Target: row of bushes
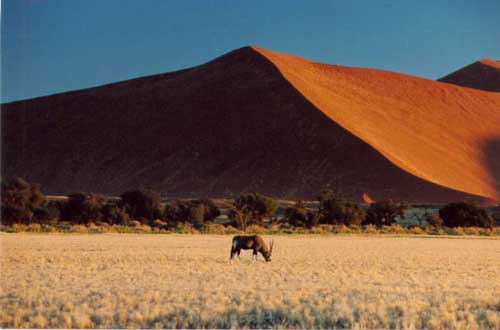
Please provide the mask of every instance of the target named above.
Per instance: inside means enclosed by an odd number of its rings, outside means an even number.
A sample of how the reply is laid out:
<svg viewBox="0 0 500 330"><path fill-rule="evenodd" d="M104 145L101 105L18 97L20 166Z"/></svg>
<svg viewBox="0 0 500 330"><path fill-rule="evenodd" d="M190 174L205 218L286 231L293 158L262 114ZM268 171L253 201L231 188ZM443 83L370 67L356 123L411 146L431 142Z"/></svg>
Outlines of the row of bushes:
<svg viewBox="0 0 500 330"><path fill-rule="evenodd" d="M439 228L429 225L404 227L398 224L379 227L373 225L357 226L333 225L319 225L311 228L295 227L285 224L279 224L266 227L255 225L249 225L245 233L250 234L273 235L302 234L322 235L331 234L400 235L444 235L463 236L467 235L482 236L500 236L500 227L487 228L477 227L456 227L452 228L446 227ZM231 235L244 233L240 230L230 225L214 224L208 224L199 229L188 223L179 223L175 227L165 228L153 227L134 221L129 226L118 225L110 225L106 223L89 223L85 225L76 225L66 222L59 222L53 225L45 224L15 224L8 226L2 226L2 231L13 233L72 233L91 234L114 233L147 234L200 234Z"/></svg>
<svg viewBox="0 0 500 330"><path fill-rule="evenodd" d="M76 193L69 195L66 200L47 200L38 185L29 183L20 178L2 184L2 225L24 224L28 225L37 224L59 228L61 222L79 226L97 223L119 227L124 226L138 227L137 224L150 227L155 230L176 231L180 225L191 225L195 230L202 231L222 213L211 199L185 200L175 200L165 204L160 193L150 190L138 190L125 192L119 198L111 199L98 194ZM355 228L374 226L381 228L395 224L398 218L403 218L409 206L407 203L390 200L379 201L366 206L358 204L338 193L330 190L321 193L318 198L317 208L308 207L301 200L285 210L283 220L274 217L279 203L272 198L256 193L241 194L231 203L225 206L228 210L229 223L224 224L246 232L250 226L264 226L271 227L278 224L284 227L313 229L319 225L331 225ZM500 224L500 212L491 215L485 208L468 202L446 204L437 214L425 214L419 221L420 226L429 225L436 228L445 227L472 227L491 228Z"/></svg>
<svg viewBox="0 0 500 330"><path fill-rule="evenodd" d="M298 201L294 206L286 210L285 217L292 226L312 227L321 224L330 224L351 226L374 225L378 227L394 225L398 218L403 218L409 207L409 203L384 200L372 203L366 208L333 191L325 191L318 197L319 205L317 212L307 209L302 201ZM435 227L474 227L491 228L500 225L500 209L496 207L497 213L490 214L486 209L471 202L458 202L448 204L441 208L438 213L433 214L425 212L420 218L416 219L420 225L429 225Z"/></svg>
<svg viewBox="0 0 500 330"><path fill-rule="evenodd" d="M35 223L48 225L63 222L78 225L99 222L114 225L128 226L137 221L145 225L161 227L169 224L174 226L178 223L191 223L200 228L205 222L210 222L216 217L220 215L220 211L211 200L205 200L175 201L163 206L161 194L151 190L144 190L128 191L122 194L119 199L111 199L99 194L85 193L77 193L71 194L64 200L48 200L40 190L38 185L30 184L19 177L7 183L2 183L2 221L3 225L22 224L31 224Z"/></svg>

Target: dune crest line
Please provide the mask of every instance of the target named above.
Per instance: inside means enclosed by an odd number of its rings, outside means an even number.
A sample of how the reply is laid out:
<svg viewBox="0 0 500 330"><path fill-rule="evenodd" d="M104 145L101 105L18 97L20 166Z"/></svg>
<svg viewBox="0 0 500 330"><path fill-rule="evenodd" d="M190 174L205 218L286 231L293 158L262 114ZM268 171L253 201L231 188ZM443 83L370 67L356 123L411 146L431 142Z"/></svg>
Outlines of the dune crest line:
<svg viewBox="0 0 500 330"><path fill-rule="evenodd" d="M314 199L320 190L334 186L360 200L366 195L372 199L395 198L421 202L449 202L466 198L499 200L499 178L495 164L500 162L491 145L500 133L500 93L486 92L386 71L323 64L253 46L232 51L204 64L188 69L27 100L2 104L2 176L6 179L19 175L31 182L39 182L48 194L65 194L77 191L119 194L126 190L148 187L164 192L168 197L229 197L244 191L255 191L281 198Z"/></svg>

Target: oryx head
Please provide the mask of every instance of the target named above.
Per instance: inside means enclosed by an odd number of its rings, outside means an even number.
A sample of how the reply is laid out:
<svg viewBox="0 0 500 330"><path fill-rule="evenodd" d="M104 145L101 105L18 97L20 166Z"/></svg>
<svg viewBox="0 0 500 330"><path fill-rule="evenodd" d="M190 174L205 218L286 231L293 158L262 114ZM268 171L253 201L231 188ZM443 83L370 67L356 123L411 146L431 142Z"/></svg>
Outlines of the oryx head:
<svg viewBox="0 0 500 330"><path fill-rule="evenodd" d="M270 243L270 247L268 252L264 253L264 256L266 260L266 262L271 262L271 257L273 249L274 241L275 240L271 240Z"/></svg>

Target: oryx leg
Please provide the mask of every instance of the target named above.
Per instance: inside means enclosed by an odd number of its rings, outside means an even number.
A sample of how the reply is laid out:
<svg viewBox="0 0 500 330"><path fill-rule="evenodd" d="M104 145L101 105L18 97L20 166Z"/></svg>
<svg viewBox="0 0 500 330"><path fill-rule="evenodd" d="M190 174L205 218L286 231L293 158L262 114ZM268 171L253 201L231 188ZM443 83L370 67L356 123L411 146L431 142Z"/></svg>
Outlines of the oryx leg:
<svg viewBox="0 0 500 330"><path fill-rule="evenodd" d="M233 261L235 254L238 253L238 258L239 256L239 249L236 248L237 244L234 240L231 247L230 258L230 260Z"/></svg>
<svg viewBox="0 0 500 330"><path fill-rule="evenodd" d="M233 247L231 247L230 257L230 261L232 262L234 257L235 252Z"/></svg>

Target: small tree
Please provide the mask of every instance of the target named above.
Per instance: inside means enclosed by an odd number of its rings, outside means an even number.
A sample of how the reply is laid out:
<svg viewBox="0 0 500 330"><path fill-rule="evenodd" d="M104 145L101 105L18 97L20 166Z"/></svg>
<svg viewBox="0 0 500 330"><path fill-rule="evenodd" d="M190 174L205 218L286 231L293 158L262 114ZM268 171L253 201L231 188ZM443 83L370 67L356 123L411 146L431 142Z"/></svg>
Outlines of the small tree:
<svg viewBox="0 0 500 330"><path fill-rule="evenodd" d="M473 203L467 202L461 202L457 203L450 203L439 210L439 216L444 220L444 225L448 227L459 227L457 226L465 227L469 226L486 227L493 227L495 223L491 215L484 209Z"/></svg>
<svg viewBox="0 0 500 330"><path fill-rule="evenodd" d="M31 223L36 209L44 206L46 202L46 198L40 190L40 186L36 184L30 184L21 178L16 178L8 182L1 184L1 203L2 221L6 224L11 224L16 222Z"/></svg>
<svg viewBox="0 0 500 330"><path fill-rule="evenodd" d="M121 206L114 203L107 203L102 209L102 216L104 221L111 224L129 225L130 217L125 208Z"/></svg>
<svg viewBox="0 0 500 330"><path fill-rule="evenodd" d="M78 192L80 193L74 193L69 195L65 207L65 209L62 215L64 219L72 222L78 224L85 223L92 221L101 220L102 216L101 211L105 204L105 200L104 196L97 194L92 194L84 193Z"/></svg>
<svg viewBox="0 0 500 330"><path fill-rule="evenodd" d="M204 208L204 220L205 222L209 221L211 222L212 221L221 214L219 209L212 199L199 199L198 200L194 200L190 201L191 207L199 205L202 205Z"/></svg>
<svg viewBox="0 0 500 330"><path fill-rule="evenodd" d="M407 203L400 203L389 199L387 200L376 202L370 205L369 210L368 208L365 224L372 224L380 227L384 225L391 225L396 222L396 219L398 216L403 217L407 207Z"/></svg>
<svg viewBox="0 0 500 330"><path fill-rule="evenodd" d="M161 206L161 196L158 192L151 190L136 190L126 192L121 195L121 206L125 207L130 216L136 219L142 219L154 220L162 217Z"/></svg>
<svg viewBox="0 0 500 330"><path fill-rule="evenodd" d="M277 208L277 202L273 198L257 193L241 194L235 201L235 205L240 208L246 208L251 214L254 219L257 223L261 223L263 218L273 215Z"/></svg>
<svg viewBox="0 0 500 330"><path fill-rule="evenodd" d="M244 231L246 230L246 226L252 222L261 224L264 217L273 215L277 207L277 202L270 197L256 193L246 193L240 195L235 199L234 204L228 216Z"/></svg>
<svg viewBox="0 0 500 330"><path fill-rule="evenodd" d="M189 208L189 212L190 216L189 219L195 228L200 229L204 227L205 215L205 206L202 204L191 204Z"/></svg>
<svg viewBox="0 0 500 330"><path fill-rule="evenodd" d="M57 202L51 201L47 203L42 207L38 207L34 209L34 214L33 216L36 221L40 223L50 223L59 220L61 212Z"/></svg>
<svg viewBox="0 0 500 330"><path fill-rule="evenodd" d="M290 207L285 210L285 217L288 223L293 226L306 227L310 228L317 224L317 218L314 213L306 209L302 201L298 200L293 207Z"/></svg>
<svg viewBox="0 0 500 330"><path fill-rule="evenodd" d="M237 207L235 206L229 210L228 216L236 226L236 227L241 229L242 231L246 231L247 225L248 225L251 214L245 206L241 207Z"/></svg>
<svg viewBox="0 0 500 330"><path fill-rule="evenodd" d="M174 225L178 223L182 223L190 221L191 214L190 211L190 204L191 203L179 200L175 200L166 204L164 210L163 219L166 220L170 224Z"/></svg>
<svg viewBox="0 0 500 330"><path fill-rule="evenodd" d="M207 199L203 199L201 200L196 200L186 201L176 200L166 204L164 211L163 218L165 220L170 224L175 226L178 223L190 222L198 229L203 228L205 222L211 221L220 214L220 212L216 205L211 201Z"/></svg>
<svg viewBox="0 0 500 330"><path fill-rule="evenodd" d="M331 190L325 190L318 198L319 204L319 208L318 212L322 223L333 224L356 225L361 225L366 216L366 212L363 207L349 200L345 196Z"/></svg>

